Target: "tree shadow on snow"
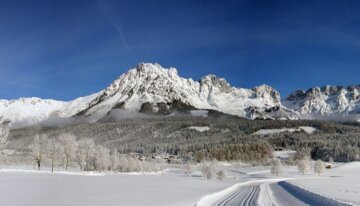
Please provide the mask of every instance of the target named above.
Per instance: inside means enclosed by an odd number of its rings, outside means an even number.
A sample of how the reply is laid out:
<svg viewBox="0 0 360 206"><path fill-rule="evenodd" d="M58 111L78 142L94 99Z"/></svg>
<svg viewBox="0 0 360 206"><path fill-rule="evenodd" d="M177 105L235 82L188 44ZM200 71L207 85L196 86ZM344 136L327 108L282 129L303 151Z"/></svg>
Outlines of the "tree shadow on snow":
<svg viewBox="0 0 360 206"><path fill-rule="evenodd" d="M318 194L313 193L296 186L284 181L280 181L282 182L277 183L278 185L291 194L291 195L305 203L312 206L348 206L349 204L342 203L332 199L327 198Z"/></svg>

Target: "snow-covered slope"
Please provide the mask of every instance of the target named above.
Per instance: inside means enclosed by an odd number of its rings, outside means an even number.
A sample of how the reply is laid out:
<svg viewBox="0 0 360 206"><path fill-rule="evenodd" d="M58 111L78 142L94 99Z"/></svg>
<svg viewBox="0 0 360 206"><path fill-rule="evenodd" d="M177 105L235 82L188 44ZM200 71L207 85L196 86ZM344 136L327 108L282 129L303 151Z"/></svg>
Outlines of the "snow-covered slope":
<svg viewBox="0 0 360 206"><path fill-rule="evenodd" d="M66 118L71 117L89 106L89 101L93 99L97 94L95 94L78 98L72 101L67 102L48 99L42 99L33 97L31 98L22 98L14 100L0 100L0 123L8 123L13 126L18 127L36 124L49 119L53 119Z"/></svg>
<svg viewBox="0 0 360 206"><path fill-rule="evenodd" d="M290 95L286 100L282 102L287 108L292 109L299 113L301 117L306 118L324 119L345 120L360 120L360 85L356 86L350 86L346 87L338 86L325 86L320 88L318 87L312 88L305 92L306 91L299 90Z"/></svg>
<svg viewBox="0 0 360 206"><path fill-rule="evenodd" d="M65 102L45 99L33 98L22 98L15 100L0 100L0 122L8 122L15 123L13 122L32 123L36 123L41 121L50 117L54 111L62 109L67 103Z"/></svg>

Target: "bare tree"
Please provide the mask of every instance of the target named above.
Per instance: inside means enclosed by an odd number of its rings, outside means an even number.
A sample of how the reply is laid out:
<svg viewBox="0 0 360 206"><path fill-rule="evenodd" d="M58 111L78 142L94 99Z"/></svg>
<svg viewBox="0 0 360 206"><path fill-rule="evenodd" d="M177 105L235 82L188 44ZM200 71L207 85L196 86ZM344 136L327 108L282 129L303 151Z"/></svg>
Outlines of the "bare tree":
<svg viewBox="0 0 360 206"><path fill-rule="evenodd" d="M282 171L282 164L280 160L279 159L275 159L271 161L271 174L276 175L274 176L279 176L279 175Z"/></svg>
<svg viewBox="0 0 360 206"><path fill-rule="evenodd" d="M188 161L184 166L183 168L185 175L189 176L190 177L191 177L192 171L192 166Z"/></svg>
<svg viewBox="0 0 360 206"><path fill-rule="evenodd" d="M64 133L59 136L60 143L62 144L65 158L65 170L67 171L70 160L74 158L76 154L78 144L76 140L76 136L70 133Z"/></svg>
<svg viewBox="0 0 360 206"><path fill-rule="evenodd" d="M33 156L34 160L37 165L38 170L40 170L41 164L46 150L46 146L48 139L47 135L44 134L40 135L37 134L34 138L33 141L30 146L29 146Z"/></svg>
<svg viewBox="0 0 360 206"><path fill-rule="evenodd" d="M86 153L84 149L80 147L79 147L76 154L76 159L79 165L81 171L85 170L86 162Z"/></svg>
<svg viewBox="0 0 360 206"><path fill-rule="evenodd" d="M159 152L160 159L156 159L158 160L156 161L159 166L160 166L161 174L164 175L164 171L166 167L166 164L168 160L166 160L167 155L168 155L165 147L160 147L162 148L158 148L158 154Z"/></svg>
<svg viewBox="0 0 360 206"><path fill-rule="evenodd" d="M202 176L206 179L211 179L213 176L213 170L210 163L207 161L202 161L201 166Z"/></svg>
<svg viewBox="0 0 360 206"><path fill-rule="evenodd" d="M125 172L138 172L142 170L142 166L140 162L137 158L132 157L129 155L122 155L120 158L119 164L118 167L120 171Z"/></svg>
<svg viewBox="0 0 360 206"><path fill-rule="evenodd" d="M298 166L297 164L299 172L304 175L310 168L310 161L307 159L303 159L298 161Z"/></svg>
<svg viewBox="0 0 360 206"><path fill-rule="evenodd" d="M136 172L140 171L139 164L139 160L136 158L129 156L127 158L126 164L127 170L131 172L136 171Z"/></svg>
<svg viewBox="0 0 360 206"><path fill-rule="evenodd" d="M320 177L320 175L323 171L325 167L325 165L323 161L321 160L317 160L315 163L314 168L314 172L318 174Z"/></svg>
<svg viewBox="0 0 360 206"><path fill-rule="evenodd" d="M54 139L53 138L49 140L48 139L46 146L46 155L49 160L50 160L51 164L51 171L53 174L54 166L54 165L59 163L61 160L64 153L64 149L62 145Z"/></svg>
<svg viewBox="0 0 360 206"><path fill-rule="evenodd" d="M8 137L10 132L8 127L3 125L0 125L0 153L2 149L7 145L8 141Z"/></svg>
<svg viewBox="0 0 360 206"><path fill-rule="evenodd" d="M110 162L111 166L111 170L114 171L116 171L118 168L120 159L118 151L115 149L113 149L111 153Z"/></svg>
<svg viewBox="0 0 360 206"><path fill-rule="evenodd" d="M208 180L213 178L217 170L218 164L216 160L212 160L214 161L202 161L201 165L202 173L203 177Z"/></svg>
<svg viewBox="0 0 360 206"><path fill-rule="evenodd" d="M97 145L96 148L96 155L95 159L96 165L99 171L101 172L107 170L110 164L110 154L109 149L103 146L99 145Z"/></svg>
<svg viewBox="0 0 360 206"><path fill-rule="evenodd" d="M96 168L95 159L95 145L92 139L83 139L79 141L79 142L77 154L77 159L81 170L85 170L88 171Z"/></svg>
<svg viewBox="0 0 360 206"><path fill-rule="evenodd" d="M220 168L216 174L218 180L223 180L225 177L225 173L223 169L221 167L221 170Z"/></svg>

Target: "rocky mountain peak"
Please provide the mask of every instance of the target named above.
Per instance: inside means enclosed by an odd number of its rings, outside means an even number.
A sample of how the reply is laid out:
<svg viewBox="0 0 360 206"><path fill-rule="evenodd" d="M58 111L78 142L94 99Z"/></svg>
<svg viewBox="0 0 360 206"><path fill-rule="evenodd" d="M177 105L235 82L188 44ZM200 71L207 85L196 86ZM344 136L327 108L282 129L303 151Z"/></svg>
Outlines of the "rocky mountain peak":
<svg viewBox="0 0 360 206"><path fill-rule="evenodd" d="M280 97L280 93L278 91L271 87L267 85L263 84L263 85L258 86L252 89L254 92L256 97L261 98L271 98L276 104L280 103L281 99Z"/></svg>
<svg viewBox="0 0 360 206"><path fill-rule="evenodd" d="M351 92L356 91L354 90L360 91L360 85L349 85L348 87L347 85L347 90Z"/></svg>
<svg viewBox="0 0 360 206"><path fill-rule="evenodd" d="M164 76L172 78L176 78L179 77L178 74L177 69L172 67L168 68L163 68L160 64L156 63L152 64L153 63L139 63L134 70L135 70L138 75L141 76L145 76L149 77L153 79L157 78L159 76ZM132 71L133 70L130 70L130 74Z"/></svg>
<svg viewBox="0 0 360 206"><path fill-rule="evenodd" d="M201 87L207 86L208 87L217 87L220 91L224 92L228 92L231 88L230 84L223 78L219 78L218 76L211 74L206 76L205 76L199 80Z"/></svg>
<svg viewBox="0 0 360 206"><path fill-rule="evenodd" d="M298 101L296 100L300 99L304 98L306 94L304 90L296 90L296 91L290 94L286 99L286 101Z"/></svg>
<svg viewBox="0 0 360 206"><path fill-rule="evenodd" d="M343 86L339 86L325 85L327 86L323 86L321 89L321 93L322 92L326 95L334 95L341 91L343 88Z"/></svg>
<svg viewBox="0 0 360 206"><path fill-rule="evenodd" d="M135 68L137 72L141 73L156 72L163 70L163 69L160 64L154 63L155 64L151 63L139 63Z"/></svg>

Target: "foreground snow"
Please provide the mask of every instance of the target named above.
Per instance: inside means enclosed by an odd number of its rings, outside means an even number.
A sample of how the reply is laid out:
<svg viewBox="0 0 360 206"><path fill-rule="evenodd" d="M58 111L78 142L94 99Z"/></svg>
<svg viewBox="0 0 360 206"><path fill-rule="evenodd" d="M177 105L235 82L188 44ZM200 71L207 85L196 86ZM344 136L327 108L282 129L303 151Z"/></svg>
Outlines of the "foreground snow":
<svg viewBox="0 0 360 206"><path fill-rule="evenodd" d="M320 176L313 174L300 175L295 167L285 167L281 176L277 178L271 175L268 167L253 167L247 166L235 167L228 164L223 165L226 169L227 178L223 181L215 180L204 180L199 171L194 171L191 177L186 177L180 169L169 169L164 172L144 173L87 173L76 171L67 172L57 171L52 175L48 170L42 171L37 171L30 167L1 167L0 172L0 194L4 194L0 200L0 205L35 205L105 205L158 205L207 205L292 205L347 205L351 203L355 205L360 205L360 185L357 177L360 171L360 162L341 165L326 171Z"/></svg>
<svg viewBox="0 0 360 206"><path fill-rule="evenodd" d="M0 194L2 194L0 200L0 205L28 206L49 205L59 206L68 205L104 206L117 205L152 205L156 206L167 205L192 205L199 199L206 194L215 192L234 184L233 180L220 181L216 180L207 181L202 179L197 173L192 178L184 176L182 171L172 169L164 173L164 175L145 175L137 173L129 173L137 175L122 174L118 173L114 174L106 174L92 173L92 175L85 173L72 172L68 173L62 172L57 172L53 174L47 171L38 171L26 169L4 169L3 167L0 171Z"/></svg>
<svg viewBox="0 0 360 206"><path fill-rule="evenodd" d="M80 171L57 171L51 172L49 167L47 170L38 170L27 168L13 167L15 168L4 168L0 169L0 173L13 173L34 174L52 174L73 175L91 176L120 175L161 175L167 172L169 170L167 169L163 170L165 171L144 172L128 172L124 173L112 172L100 172L102 173L89 171L90 172Z"/></svg>
<svg viewBox="0 0 360 206"><path fill-rule="evenodd" d="M290 181L290 183L297 185L303 188L325 196L334 198L340 201L353 203L356 205L360 205L360 181L359 177L360 171L360 162L351 162L353 163L344 164L330 170L326 170L323 175L332 177L330 181L325 179L309 180L300 180L302 181L294 180Z"/></svg>
<svg viewBox="0 0 360 206"><path fill-rule="evenodd" d="M248 181L235 184L230 187L212 194L206 195L197 202L196 206L202 206L215 205L219 206L232 205L261 205L265 206L269 205L289 205L293 206L304 205L331 206L354 205L359 205L360 196L359 198L360 189L358 181L350 181L356 179L355 175L359 173L360 169L360 163L349 163L327 171L323 176L318 176L313 174L299 175L295 167L287 167L281 177L277 178L273 178L265 168L255 171L240 169L239 173L247 176ZM343 177L335 176L341 174L346 175ZM353 195L347 195L350 191Z"/></svg>

